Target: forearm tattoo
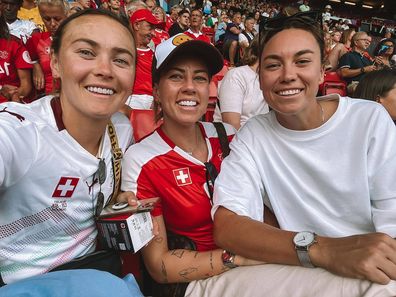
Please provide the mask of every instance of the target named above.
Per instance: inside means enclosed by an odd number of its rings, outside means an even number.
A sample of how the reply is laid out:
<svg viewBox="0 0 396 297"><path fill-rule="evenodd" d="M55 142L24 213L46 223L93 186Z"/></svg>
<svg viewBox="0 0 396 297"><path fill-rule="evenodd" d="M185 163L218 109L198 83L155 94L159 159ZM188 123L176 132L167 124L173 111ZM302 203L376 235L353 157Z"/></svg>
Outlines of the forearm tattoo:
<svg viewBox="0 0 396 297"><path fill-rule="evenodd" d="M161 261L162 263L161 267L161 271L163 278L164 283L168 283L168 280L166 268L164 262L165 261Z"/></svg>
<svg viewBox="0 0 396 297"><path fill-rule="evenodd" d="M198 268L193 267L189 267L191 268L184 269L179 272L179 275L186 280L188 281L192 280L189 277L189 275L196 272L197 270L198 272Z"/></svg>
<svg viewBox="0 0 396 297"><path fill-rule="evenodd" d="M210 252L210 266L213 272L214 269L213 262L213 254L214 253Z"/></svg>
<svg viewBox="0 0 396 297"><path fill-rule="evenodd" d="M171 255L173 255L179 258L182 258L183 254L184 254L184 250L172 250Z"/></svg>

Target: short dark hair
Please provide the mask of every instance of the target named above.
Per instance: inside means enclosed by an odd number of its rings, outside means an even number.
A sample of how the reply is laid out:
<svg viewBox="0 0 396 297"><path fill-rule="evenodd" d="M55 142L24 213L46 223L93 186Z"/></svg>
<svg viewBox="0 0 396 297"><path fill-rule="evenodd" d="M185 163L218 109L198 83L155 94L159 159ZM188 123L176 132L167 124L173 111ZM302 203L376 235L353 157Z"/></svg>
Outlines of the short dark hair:
<svg viewBox="0 0 396 297"><path fill-rule="evenodd" d="M61 22L53 37L51 47L54 53L57 54L61 47L62 38L67 27L69 23L78 18L82 16L91 15L96 15L109 17L123 26L124 26L131 35L134 40L133 34L128 23L129 22L124 21L115 14L107 10L101 9L94 9L88 8L90 9L85 9L77 12L71 15Z"/></svg>
<svg viewBox="0 0 396 297"><path fill-rule="evenodd" d="M366 99L374 101L377 101L377 96L384 97L388 94L389 91L393 89L396 83L396 70L386 69L381 70L373 71L366 74L361 78L359 83L355 90L353 96L356 98Z"/></svg>
<svg viewBox="0 0 396 297"><path fill-rule="evenodd" d="M185 9L183 9L179 11L178 15L179 17L183 15L184 13L188 13L190 16L190 14L189 10Z"/></svg>
<svg viewBox="0 0 396 297"><path fill-rule="evenodd" d="M261 57L263 51L265 46L269 40L277 34L286 29L300 29L308 32L312 34L316 41L320 49L320 55L322 63L324 63L325 56L324 51L325 48L324 35L320 22L306 21L303 18L290 16L286 18L282 23L282 25L278 28L266 30L265 28L260 28L260 38L259 57Z"/></svg>

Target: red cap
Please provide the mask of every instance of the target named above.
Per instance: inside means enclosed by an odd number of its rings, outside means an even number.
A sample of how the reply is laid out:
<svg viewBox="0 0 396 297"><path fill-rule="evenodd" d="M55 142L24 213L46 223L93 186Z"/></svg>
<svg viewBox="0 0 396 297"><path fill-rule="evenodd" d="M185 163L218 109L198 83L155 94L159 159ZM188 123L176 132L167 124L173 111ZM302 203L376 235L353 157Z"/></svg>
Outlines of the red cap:
<svg viewBox="0 0 396 297"><path fill-rule="evenodd" d="M130 23L133 24L137 22L144 21L146 21L151 24L157 26L161 25L165 22L162 22L155 18L151 11L147 9L138 9L140 10L136 10L131 16L130 19Z"/></svg>

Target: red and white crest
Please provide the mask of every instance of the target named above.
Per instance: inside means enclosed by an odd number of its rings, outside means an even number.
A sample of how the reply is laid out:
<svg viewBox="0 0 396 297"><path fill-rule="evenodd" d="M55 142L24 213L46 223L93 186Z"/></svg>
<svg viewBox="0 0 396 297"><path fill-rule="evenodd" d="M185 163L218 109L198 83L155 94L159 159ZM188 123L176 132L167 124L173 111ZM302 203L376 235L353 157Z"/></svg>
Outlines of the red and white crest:
<svg viewBox="0 0 396 297"><path fill-rule="evenodd" d="M52 195L53 198L70 198L73 194L76 187L79 181L79 178L71 177L61 177Z"/></svg>
<svg viewBox="0 0 396 297"><path fill-rule="evenodd" d="M177 169L173 170L173 174L175 178L176 182L178 186L184 186L190 184L192 184L191 176L190 175L189 168L179 168L181 169Z"/></svg>

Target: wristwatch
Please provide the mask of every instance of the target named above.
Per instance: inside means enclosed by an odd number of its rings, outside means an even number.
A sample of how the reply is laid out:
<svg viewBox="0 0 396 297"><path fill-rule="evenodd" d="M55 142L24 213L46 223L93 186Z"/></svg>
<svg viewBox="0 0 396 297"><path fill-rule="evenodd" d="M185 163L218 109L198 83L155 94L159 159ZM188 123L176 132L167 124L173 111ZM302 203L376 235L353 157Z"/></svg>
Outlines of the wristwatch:
<svg viewBox="0 0 396 297"><path fill-rule="evenodd" d="M310 259L308 251L310 247L311 246L317 242L315 239L316 234L312 232L308 231L303 231L296 234L293 239L293 242L295 246L296 252L297 250L297 255L302 266L311 268L315 267L312 263Z"/></svg>
<svg viewBox="0 0 396 297"><path fill-rule="evenodd" d="M223 250L221 257L222 259L223 265L231 269L234 268L238 267L239 266L234 263L235 258L235 254L226 250Z"/></svg>
<svg viewBox="0 0 396 297"><path fill-rule="evenodd" d="M363 67L361 67L360 71L362 72L360 73L365 73L365 68Z"/></svg>

